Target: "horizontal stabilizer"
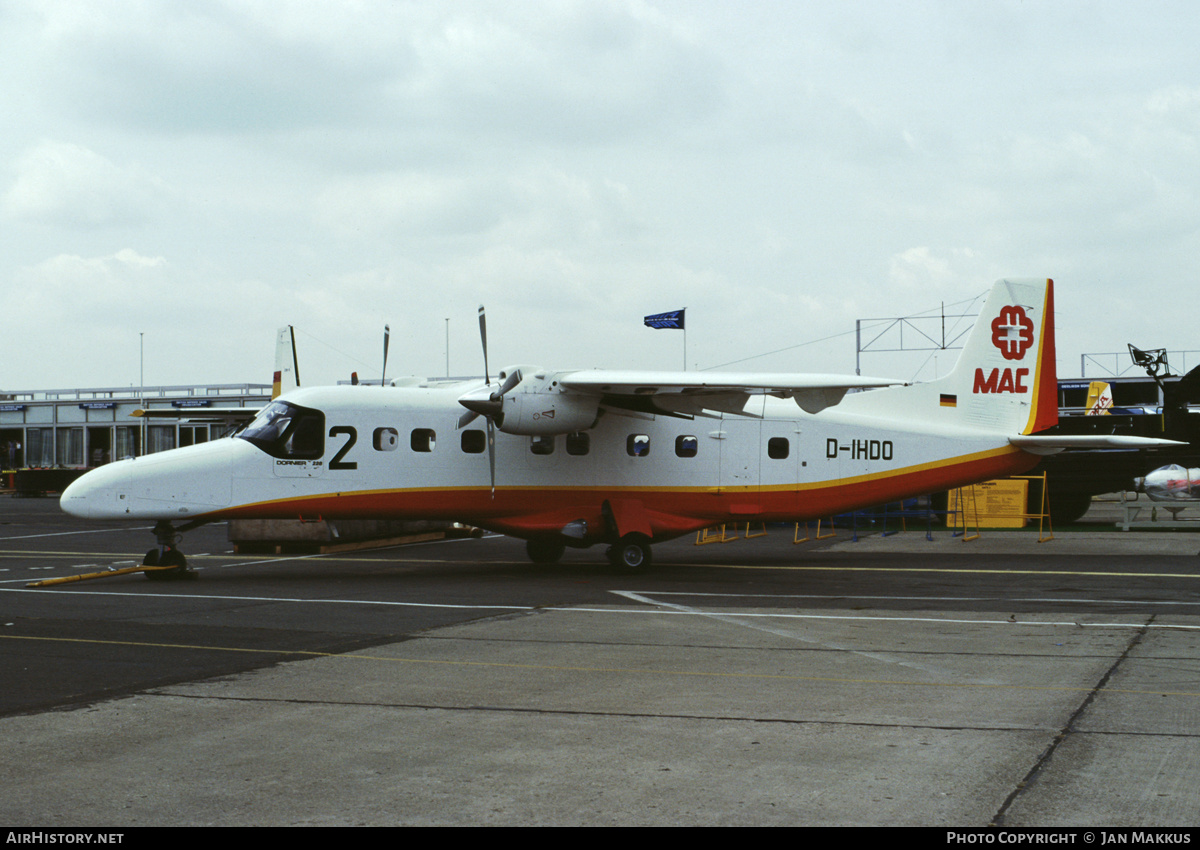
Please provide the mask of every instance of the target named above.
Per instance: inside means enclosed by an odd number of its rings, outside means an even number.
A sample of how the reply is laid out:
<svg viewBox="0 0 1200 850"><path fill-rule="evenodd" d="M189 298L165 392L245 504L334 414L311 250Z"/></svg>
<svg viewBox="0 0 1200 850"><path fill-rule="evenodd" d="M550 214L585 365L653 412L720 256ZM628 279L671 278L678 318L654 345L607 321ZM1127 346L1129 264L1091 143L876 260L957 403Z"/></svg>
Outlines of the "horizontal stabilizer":
<svg viewBox="0 0 1200 850"><path fill-rule="evenodd" d="M1013 436L1009 438L1010 444L1033 454L1052 454L1067 449L1114 449L1135 450L1187 446L1187 443L1173 440L1132 436L1112 435L1066 435L1040 434L1032 435Z"/></svg>

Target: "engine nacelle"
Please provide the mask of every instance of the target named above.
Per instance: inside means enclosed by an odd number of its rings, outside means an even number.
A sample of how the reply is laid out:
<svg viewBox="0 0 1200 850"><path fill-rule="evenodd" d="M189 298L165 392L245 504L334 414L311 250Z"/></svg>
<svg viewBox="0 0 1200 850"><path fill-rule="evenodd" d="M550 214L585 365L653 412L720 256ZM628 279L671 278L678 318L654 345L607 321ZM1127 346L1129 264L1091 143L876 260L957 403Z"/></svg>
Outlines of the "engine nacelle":
<svg viewBox="0 0 1200 850"><path fill-rule="evenodd" d="M519 385L503 397L503 414L497 418L497 426L502 432L515 435L544 436L570 433L591 428L599 417L599 397L564 392L558 385L554 375L522 371L525 376Z"/></svg>

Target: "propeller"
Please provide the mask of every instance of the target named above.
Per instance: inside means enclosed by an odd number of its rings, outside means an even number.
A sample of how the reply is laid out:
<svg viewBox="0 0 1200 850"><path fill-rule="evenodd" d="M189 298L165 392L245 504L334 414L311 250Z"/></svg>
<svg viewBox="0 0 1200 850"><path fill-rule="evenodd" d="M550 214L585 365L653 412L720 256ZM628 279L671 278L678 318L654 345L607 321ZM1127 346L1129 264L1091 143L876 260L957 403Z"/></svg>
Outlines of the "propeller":
<svg viewBox="0 0 1200 850"><path fill-rule="evenodd" d="M503 422L503 397L521 382L522 376L519 369L514 369L506 377L502 371L503 382L494 391L492 387L488 361L485 308L481 304L478 312L480 333L485 369L485 387L459 397L459 403L468 409L458 419L458 428L463 428L481 415L485 418L487 425L487 434L492 498L495 494L495 431L497 424Z"/></svg>
<svg viewBox="0 0 1200 850"><path fill-rule="evenodd" d="M503 396L517 386L522 381L522 375L519 369L514 369L496 390L492 391L490 383L480 390L460 397L459 402L468 409L458 420L458 427L462 428L481 415L487 418L490 423L503 423Z"/></svg>

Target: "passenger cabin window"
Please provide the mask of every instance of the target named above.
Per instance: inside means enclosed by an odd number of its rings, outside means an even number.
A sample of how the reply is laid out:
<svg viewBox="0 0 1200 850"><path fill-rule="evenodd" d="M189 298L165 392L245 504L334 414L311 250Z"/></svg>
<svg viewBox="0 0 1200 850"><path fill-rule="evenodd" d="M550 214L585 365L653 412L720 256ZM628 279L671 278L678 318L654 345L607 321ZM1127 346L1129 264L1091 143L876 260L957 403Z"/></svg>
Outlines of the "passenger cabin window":
<svg viewBox="0 0 1200 850"><path fill-rule="evenodd" d="M397 429L386 427L383 427L374 429L373 436L373 445L375 450L388 452L396 450L399 444L399 437Z"/></svg>
<svg viewBox="0 0 1200 850"><path fill-rule="evenodd" d="M436 436L434 430L425 428L419 428L412 431L410 441L411 447L414 452L433 452L436 442Z"/></svg>
<svg viewBox="0 0 1200 850"><path fill-rule="evenodd" d="M485 432L481 430L468 430L462 432L461 441L461 448L464 453L481 453L487 450L487 437Z"/></svg>
<svg viewBox="0 0 1200 850"><path fill-rule="evenodd" d="M538 455L549 455L553 453L554 449L554 436L533 436L531 439L530 449L533 454Z"/></svg>
<svg viewBox="0 0 1200 850"><path fill-rule="evenodd" d="M696 456L698 451L698 440L696 436L692 435L681 435L676 438L675 445L675 452L677 456L684 458L691 458Z"/></svg>
<svg viewBox="0 0 1200 850"><path fill-rule="evenodd" d="M576 456L580 456L587 455L590 450L590 435L585 432L573 432L567 434L565 440L566 450L569 455Z"/></svg>
<svg viewBox="0 0 1200 850"><path fill-rule="evenodd" d="M768 456L773 459L785 459L789 456L790 450L789 439L781 437L774 437L769 439L768 444Z"/></svg>
<svg viewBox="0 0 1200 850"><path fill-rule="evenodd" d="M260 411L253 421L235 436L251 443L273 457L287 459L318 459L324 454L324 414L320 411L306 408L276 399Z"/></svg>
<svg viewBox="0 0 1200 850"><path fill-rule="evenodd" d="M648 456L650 449L650 439L648 435L636 434L628 435L626 449L628 455L635 457L643 457Z"/></svg>

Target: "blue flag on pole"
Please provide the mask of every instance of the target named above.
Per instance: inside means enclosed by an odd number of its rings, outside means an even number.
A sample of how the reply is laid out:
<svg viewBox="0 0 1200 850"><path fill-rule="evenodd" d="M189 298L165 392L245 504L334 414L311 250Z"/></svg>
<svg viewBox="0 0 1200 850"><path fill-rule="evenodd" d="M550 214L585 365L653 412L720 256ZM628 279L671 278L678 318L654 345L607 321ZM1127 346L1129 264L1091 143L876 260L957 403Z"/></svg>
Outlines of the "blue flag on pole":
<svg viewBox="0 0 1200 850"><path fill-rule="evenodd" d="M685 309L678 310L644 317L644 324L649 327L657 329L685 329L684 320Z"/></svg>

